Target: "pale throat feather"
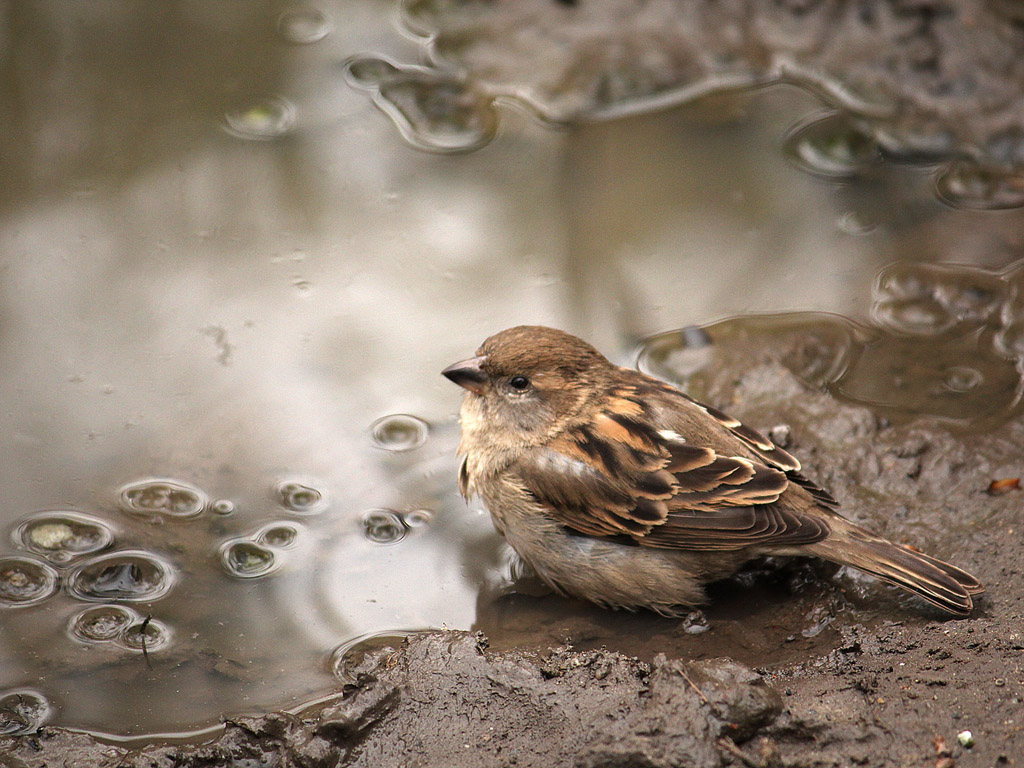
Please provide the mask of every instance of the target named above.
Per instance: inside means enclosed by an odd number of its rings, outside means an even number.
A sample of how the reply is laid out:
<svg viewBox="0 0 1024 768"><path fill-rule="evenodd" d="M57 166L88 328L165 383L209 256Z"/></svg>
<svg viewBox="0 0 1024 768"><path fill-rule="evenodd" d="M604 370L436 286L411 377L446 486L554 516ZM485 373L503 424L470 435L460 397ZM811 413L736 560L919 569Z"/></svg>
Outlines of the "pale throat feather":
<svg viewBox="0 0 1024 768"><path fill-rule="evenodd" d="M477 494L477 487L484 474L500 474L517 456L523 448L518 442L507 437L501 440L500 433L485 427L486 420L485 405L481 397L470 393L465 396L460 412L461 434L458 453L464 457L465 474L466 478L465 495L468 497Z"/></svg>

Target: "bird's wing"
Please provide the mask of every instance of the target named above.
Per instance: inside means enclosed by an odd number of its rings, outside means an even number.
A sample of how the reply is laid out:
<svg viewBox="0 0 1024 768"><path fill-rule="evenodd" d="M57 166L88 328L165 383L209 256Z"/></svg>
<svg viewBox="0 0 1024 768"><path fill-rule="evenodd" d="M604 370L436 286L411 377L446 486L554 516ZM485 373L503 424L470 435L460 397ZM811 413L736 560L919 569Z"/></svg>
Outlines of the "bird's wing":
<svg viewBox="0 0 1024 768"><path fill-rule="evenodd" d="M766 464L784 472L790 481L804 488L821 505L830 508L838 507L839 503L828 491L818 486L800 472L801 465L798 459L787 452L760 433L720 410L697 401L685 394L662 382L653 383L664 397L683 399L694 408L704 412L733 435L738 438Z"/></svg>
<svg viewBox="0 0 1024 768"><path fill-rule="evenodd" d="M794 458L730 417L689 400L675 390L652 380L642 386L626 385L617 388L594 417L561 433L540 451L528 452L511 468L538 502L565 525L584 534L607 537L625 535L645 546L685 549L738 549L757 544L795 544L821 540L829 531L823 516L801 514L776 503L792 482L803 484L792 476L800 465ZM664 403L669 394L668 408L694 416L694 409L707 409L694 422L702 427L686 430L688 438L676 430L652 426L664 422L653 403Z"/></svg>

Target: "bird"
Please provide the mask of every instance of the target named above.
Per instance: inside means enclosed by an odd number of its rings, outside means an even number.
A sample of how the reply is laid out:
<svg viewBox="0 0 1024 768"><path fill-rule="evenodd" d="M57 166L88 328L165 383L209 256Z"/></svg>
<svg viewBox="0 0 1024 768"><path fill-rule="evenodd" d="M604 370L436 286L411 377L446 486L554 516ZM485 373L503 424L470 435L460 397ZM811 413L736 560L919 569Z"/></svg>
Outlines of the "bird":
<svg viewBox="0 0 1024 768"><path fill-rule="evenodd" d="M441 374L466 390L460 411L459 488L464 498L481 497L497 530L521 559L554 591L615 609L647 609L673 617L705 604L705 585L733 574L745 561L764 556L813 556L851 567L911 591L951 615L968 616L984 586L971 574L910 547L890 542L839 515L835 497L802 474L796 457L736 419L643 372L613 364L590 344L562 330L523 324L489 336L471 357L446 367Z"/></svg>

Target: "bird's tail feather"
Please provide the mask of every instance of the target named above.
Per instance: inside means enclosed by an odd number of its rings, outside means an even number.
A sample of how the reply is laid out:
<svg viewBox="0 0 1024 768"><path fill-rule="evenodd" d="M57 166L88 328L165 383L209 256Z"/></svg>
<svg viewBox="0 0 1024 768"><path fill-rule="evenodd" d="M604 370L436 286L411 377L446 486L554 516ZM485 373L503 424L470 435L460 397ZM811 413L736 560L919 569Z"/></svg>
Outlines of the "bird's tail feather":
<svg viewBox="0 0 1024 768"><path fill-rule="evenodd" d="M814 554L864 571L884 581L898 585L915 593L934 605L956 615L969 615L974 608L973 597L985 591L983 585L972 575L954 566L905 546L895 544L873 535L846 521L844 526L835 526L831 536L808 547Z"/></svg>

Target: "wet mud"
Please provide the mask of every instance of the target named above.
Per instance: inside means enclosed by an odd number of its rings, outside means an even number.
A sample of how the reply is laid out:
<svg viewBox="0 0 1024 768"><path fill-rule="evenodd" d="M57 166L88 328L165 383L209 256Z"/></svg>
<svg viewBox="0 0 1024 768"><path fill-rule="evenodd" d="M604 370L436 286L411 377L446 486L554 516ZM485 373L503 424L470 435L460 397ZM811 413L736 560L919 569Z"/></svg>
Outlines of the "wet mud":
<svg viewBox="0 0 1024 768"><path fill-rule="evenodd" d="M0 764L14 768L53 766L308 766L363 765L678 766L1019 765L1023 751L1024 648L1021 490L990 493L991 481L1020 475L1024 422L1018 414L985 434L948 420L924 417L900 424L806 386L758 338L730 344L731 364L716 366L700 381L706 398L752 423L788 427L789 447L805 459L806 472L838 492L846 515L896 540L918 546L976 573L989 588L973 618L948 621L912 596L844 570L834 573L817 563L762 563L713 589L706 618L673 619L603 611L632 655L611 647L595 647L572 618L588 611L567 600L556 627L537 606L561 599L523 594L500 599L478 624L501 636L501 611L525 621L547 618L533 647L490 648L485 632L431 632L355 645L336 663L341 687L328 702L303 711L231 719L214 740L199 744L110 745L62 728L44 727L32 734L0 740ZM17 702L5 702L7 718L17 718ZM693 654L675 640L693 637ZM560 632L573 646L553 641Z"/></svg>

